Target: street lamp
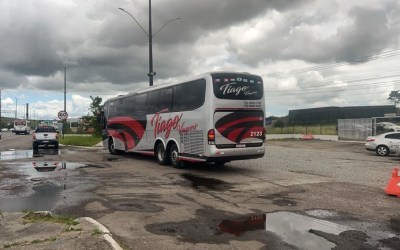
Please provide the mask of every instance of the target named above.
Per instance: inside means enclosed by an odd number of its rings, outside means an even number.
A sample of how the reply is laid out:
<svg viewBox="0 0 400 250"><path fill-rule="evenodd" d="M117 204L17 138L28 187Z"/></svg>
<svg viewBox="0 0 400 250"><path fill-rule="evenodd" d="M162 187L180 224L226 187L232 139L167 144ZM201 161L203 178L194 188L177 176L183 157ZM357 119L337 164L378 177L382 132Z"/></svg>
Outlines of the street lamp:
<svg viewBox="0 0 400 250"><path fill-rule="evenodd" d="M122 8L117 8L129 15L136 23L142 30L148 38L149 40L149 74L148 72L149 80L149 86L153 86L153 78L156 73L157 72L153 72L153 61L152 44L152 40L154 36L158 33L167 25L171 22L174 21L181 19L182 18L175 18L168 21L158 30L153 34L152 33L152 27L151 8L151 0L149 0L149 32L146 32L144 29L131 13L130 13Z"/></svg>

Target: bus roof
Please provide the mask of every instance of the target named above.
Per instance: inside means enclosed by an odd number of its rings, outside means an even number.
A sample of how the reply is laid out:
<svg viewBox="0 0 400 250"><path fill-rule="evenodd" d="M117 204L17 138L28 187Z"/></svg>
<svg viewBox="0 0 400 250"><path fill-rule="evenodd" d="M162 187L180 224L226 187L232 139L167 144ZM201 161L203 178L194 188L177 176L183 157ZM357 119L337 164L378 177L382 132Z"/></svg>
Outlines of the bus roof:
<svg viewBox="0 0 400 250"><path fill-rule="evenodd" d="M178 84L203 78L210 76L214 74L242 74L252 76L259 76L257 75L246 72L223 71L210 71L212 72L208 72L195 76L187 77L180 81L158 85L151 86L143 88L140 88L134 91L128 93L124 95L119 95L115 97L109 99L104 103L111 101L130 96L142 93L145 93L150 91L159 89L171 86L178 85Z"/></svg>

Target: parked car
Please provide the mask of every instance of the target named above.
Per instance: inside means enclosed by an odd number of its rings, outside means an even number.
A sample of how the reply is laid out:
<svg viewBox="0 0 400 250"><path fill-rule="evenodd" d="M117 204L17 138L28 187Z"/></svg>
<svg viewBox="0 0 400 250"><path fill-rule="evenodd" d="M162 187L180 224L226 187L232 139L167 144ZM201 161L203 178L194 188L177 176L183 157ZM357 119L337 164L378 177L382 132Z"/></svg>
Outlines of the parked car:
<svg viewBox="0 0 400 250"><path fill-rule="evenodd" d="M400 132L387 132L389 133L385 133L375 136L371 136L367 138L367 141L365 145L366 150L373 151L375 151L377 155L381 156L385 156L391 154L396 154L398 148L400 143Z"/></svg>
<svg viewBox="0 0 400 250"><path fill-rule="evenodd" d="M390 122L380 122L376 124L376 127L377 133L394 132L400 132L400 126Z"/></svg>
<svg viewBox="0 0 400 250"><path fill-rule="evenodd" d="M8 128L3 128L2 127L1 132L7 132L8 130Z"/></svg>

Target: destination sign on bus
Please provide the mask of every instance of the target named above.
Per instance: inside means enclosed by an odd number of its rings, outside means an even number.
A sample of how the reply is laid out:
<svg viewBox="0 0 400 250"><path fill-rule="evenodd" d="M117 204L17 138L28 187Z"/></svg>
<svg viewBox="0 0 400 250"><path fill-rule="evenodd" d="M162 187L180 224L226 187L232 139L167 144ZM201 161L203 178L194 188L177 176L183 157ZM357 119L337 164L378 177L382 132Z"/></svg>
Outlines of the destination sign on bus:
<svg viewBox="0 0 400 250"><path fill-rule="evenodd" d="M247 78L243 76L234 77L226 75L219 75L213 79L214 84L214 92L216 97L220 99L245 100L258 100L262 98L263 94L263 86L261 78L255 79Z"/></svg>

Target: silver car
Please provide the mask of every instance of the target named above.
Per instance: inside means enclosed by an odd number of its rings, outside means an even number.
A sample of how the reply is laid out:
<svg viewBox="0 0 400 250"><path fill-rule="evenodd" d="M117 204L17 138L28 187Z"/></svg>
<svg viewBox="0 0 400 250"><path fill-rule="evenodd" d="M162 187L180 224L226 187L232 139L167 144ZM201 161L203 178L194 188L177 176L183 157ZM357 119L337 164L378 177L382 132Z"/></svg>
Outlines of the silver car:
<svg viewBox="0 0 400 250"><path fill-rule="evenodd" d="M385 156L391 154L396 154L399 152L400 138L400 132L387 132L389 133L384 133L377 136L371 136L367 138L367 141L365 145L366 150L373 151L375 151L377 155L381 156Z"/></svg>

